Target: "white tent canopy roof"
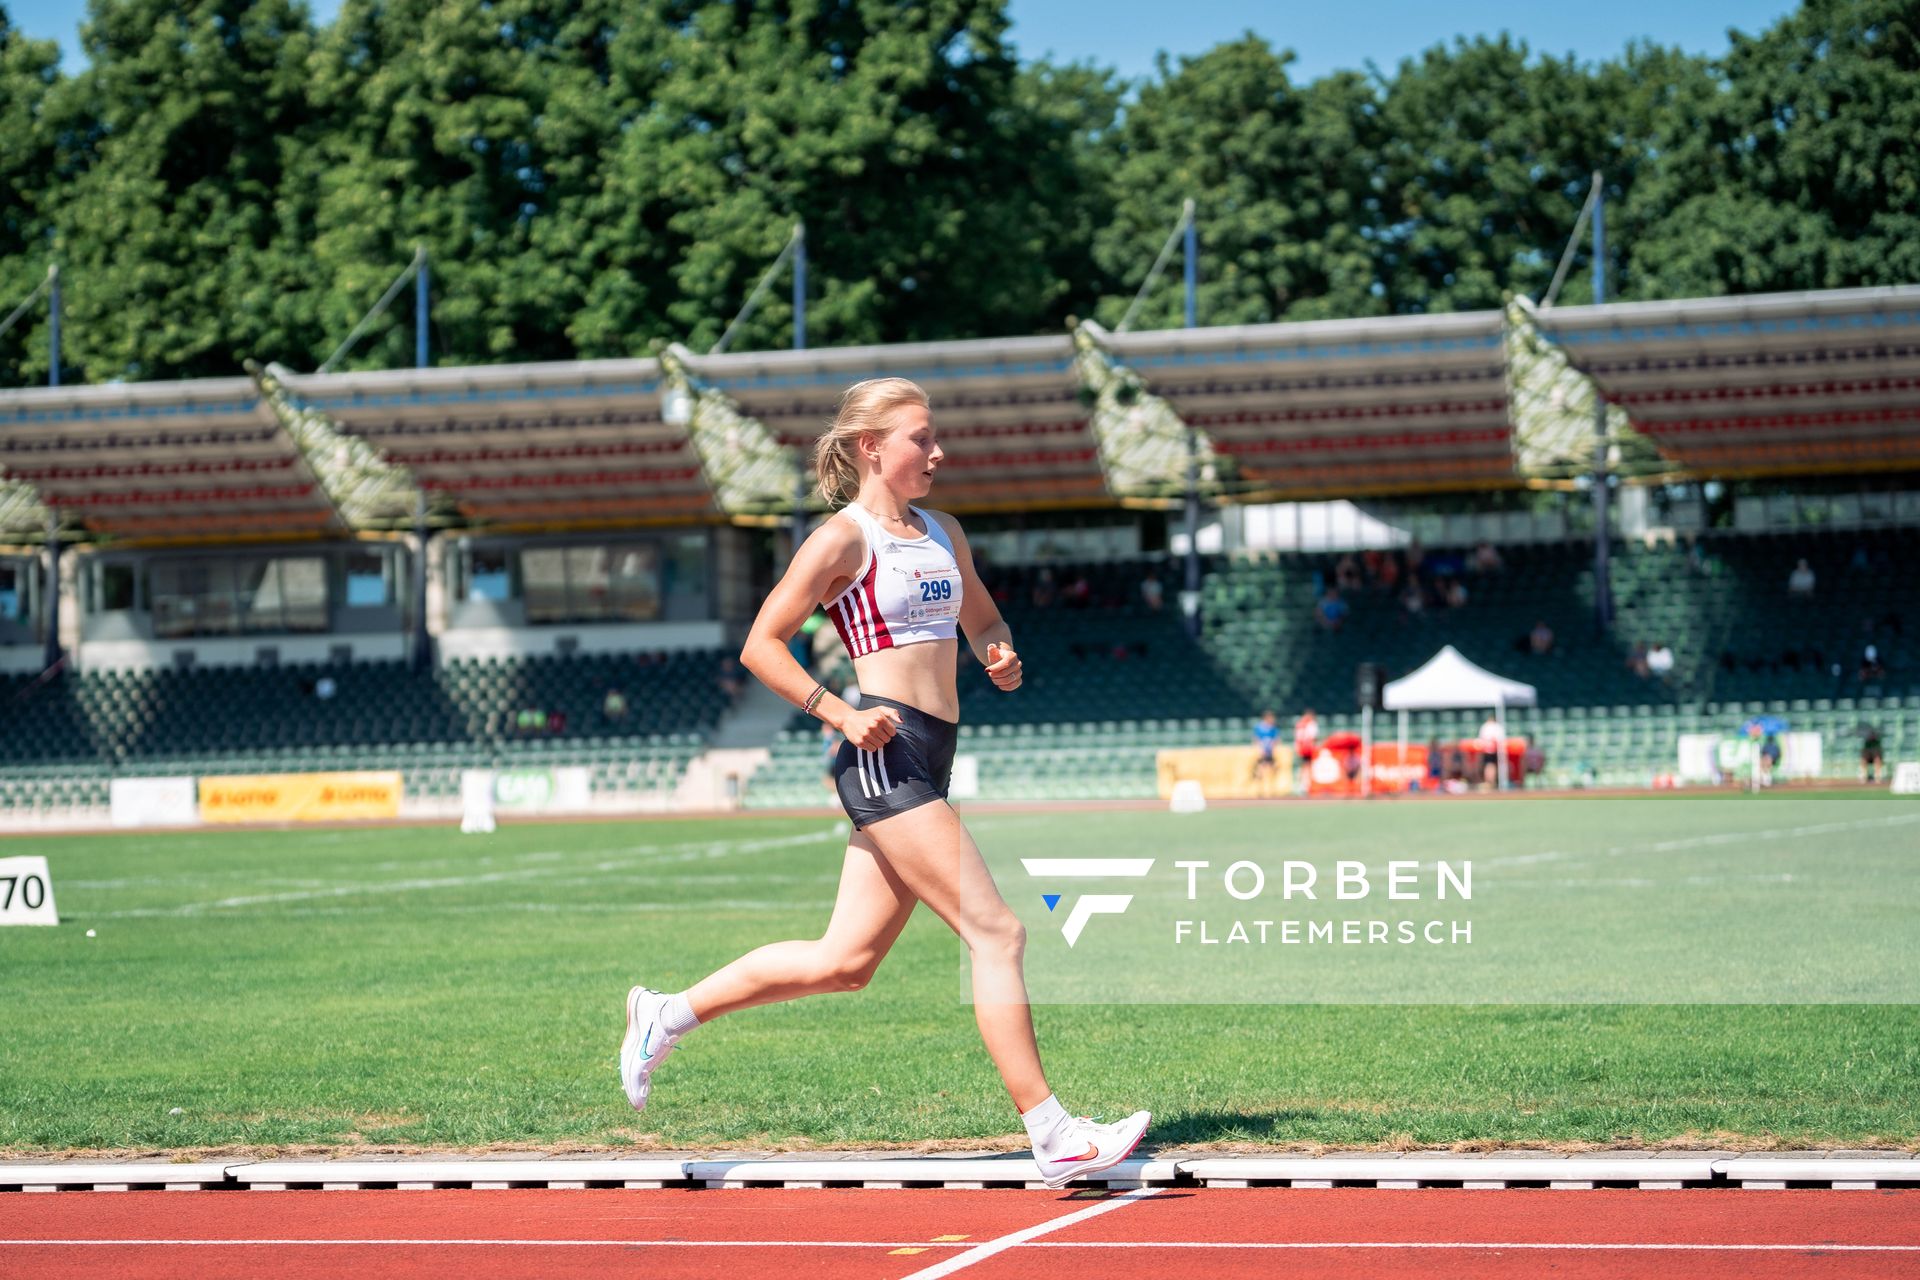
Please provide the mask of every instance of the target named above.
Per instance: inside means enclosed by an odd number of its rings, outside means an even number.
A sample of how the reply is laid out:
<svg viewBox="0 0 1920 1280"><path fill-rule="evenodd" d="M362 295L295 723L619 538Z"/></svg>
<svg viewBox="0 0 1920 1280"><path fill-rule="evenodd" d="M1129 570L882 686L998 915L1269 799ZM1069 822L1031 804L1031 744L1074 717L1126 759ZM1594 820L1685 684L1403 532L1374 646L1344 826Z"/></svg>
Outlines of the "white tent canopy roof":
<svg viewBox="0 0 1920 1280"><path fill-rule="evenodd" d="M1384 686L1384 704L1388 710L1420 710L1534 706L1537 698L1534 686L1492 674L1470 661L1449 644L1419 669Z"/></svg>

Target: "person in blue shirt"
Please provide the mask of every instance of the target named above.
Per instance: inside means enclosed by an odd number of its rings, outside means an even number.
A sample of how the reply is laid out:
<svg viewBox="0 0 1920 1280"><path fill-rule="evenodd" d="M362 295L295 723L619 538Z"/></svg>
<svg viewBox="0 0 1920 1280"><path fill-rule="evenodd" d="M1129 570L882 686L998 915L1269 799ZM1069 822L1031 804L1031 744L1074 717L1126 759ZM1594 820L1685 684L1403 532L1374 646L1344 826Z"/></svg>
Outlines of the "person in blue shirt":
<svg viewBox="0 0 1920 1280"><path fill-rule="evenodd" d="M1253 779L1257 791L1264 795L1271 795L1276 770L1275 753L1278 736L1277 718L1275 710L1267 709L1253 727L1254 743L1259 752L1253 768Z"/></svg>

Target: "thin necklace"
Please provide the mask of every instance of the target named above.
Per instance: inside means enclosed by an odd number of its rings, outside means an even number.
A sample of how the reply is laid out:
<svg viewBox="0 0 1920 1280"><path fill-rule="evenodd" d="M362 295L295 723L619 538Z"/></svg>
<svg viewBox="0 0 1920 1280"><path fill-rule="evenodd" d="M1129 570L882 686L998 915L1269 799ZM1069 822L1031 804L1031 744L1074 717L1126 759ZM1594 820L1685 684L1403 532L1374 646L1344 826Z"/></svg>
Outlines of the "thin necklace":
<svg viewBox="0 0 1920 1280"><path fill-rule="evenodd" d="M881 520L892 520L913 529L910 519L905 516L898 517L877 512L856 500L856 504L875 518Z"/></svg>

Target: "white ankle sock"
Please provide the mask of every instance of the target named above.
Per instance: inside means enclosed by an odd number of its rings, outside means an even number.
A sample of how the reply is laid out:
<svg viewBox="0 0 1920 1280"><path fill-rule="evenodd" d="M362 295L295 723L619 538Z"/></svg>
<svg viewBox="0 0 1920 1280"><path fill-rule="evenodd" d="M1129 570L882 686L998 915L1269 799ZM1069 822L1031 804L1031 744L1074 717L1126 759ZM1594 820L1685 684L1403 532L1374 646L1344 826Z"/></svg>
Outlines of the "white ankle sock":
<svg viewBox="0 0 1920 1280"><path fill-rule="evenodd" d="M1057 1150L1071 1125L1071 1119L1056 1097L1051 1094L1044 1101L1021 1115L1034 1149L1045 1156Z"/></svg>
<svg viewBox="0 0 1920 1280"><path fill-rule="evenodd" d="M670 1035L682 1035L701 1024L695 1015L684 993L670 995L660 1014L663 1030Z"/></svg>

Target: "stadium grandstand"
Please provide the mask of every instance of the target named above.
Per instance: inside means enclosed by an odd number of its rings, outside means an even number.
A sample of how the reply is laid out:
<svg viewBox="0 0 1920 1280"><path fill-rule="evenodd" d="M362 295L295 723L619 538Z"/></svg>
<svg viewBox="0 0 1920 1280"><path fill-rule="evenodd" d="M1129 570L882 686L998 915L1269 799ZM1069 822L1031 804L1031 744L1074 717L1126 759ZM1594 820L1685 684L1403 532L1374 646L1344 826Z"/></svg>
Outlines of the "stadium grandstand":
<svg viewBox="0 0 1920 1280"><path fill-rule="evenodd" d="M401 813L457 814L465 776L569 778L570 803L596 812L826 805L819 728L745 677L731 656L799 528L822 514L806 483L809 449L848 383L893 374L928 388L947 457L933 502L966 517L983 572L1020 644L1029 679L1015 698L963 678L963 753L981 800L1151 796L1164 787L1167 752L1247 746L1253 716L1317 709L1326 735L1397 732L1360 714L1355 672L1404 676L1449 644L1481 667L1535 686L1537 706L1507 710L1504 730L1530 747L1529 785L1646 785L1682 774L1686 739L1734 738L1759 716L1801 738L1800 773L1851 777L1869 727L1893 760L1920 752L1920 676L1907 626L1920 626L1920 286L1820 293L1122 333L1085 322L1056 337L705 355L672 345L650 359L307 375L268 364L226 380L0 391L0 817L13 824L105 822L118 780L388 771L402 778ZM1417 745L1472 739L1488 707L1413 712L1405 731ZM848 679L824 628L809 653L823 678ZM1612 500L1593 502L1595 463Z"/></svg>

